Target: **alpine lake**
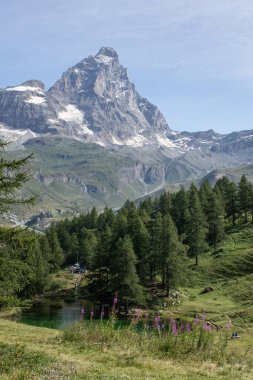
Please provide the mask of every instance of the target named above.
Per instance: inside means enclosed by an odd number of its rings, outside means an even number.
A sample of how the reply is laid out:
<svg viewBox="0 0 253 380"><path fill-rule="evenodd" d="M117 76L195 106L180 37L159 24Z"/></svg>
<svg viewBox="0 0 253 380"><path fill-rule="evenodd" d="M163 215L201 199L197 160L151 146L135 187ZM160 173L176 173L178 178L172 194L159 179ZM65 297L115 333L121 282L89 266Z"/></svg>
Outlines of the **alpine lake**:
<svg viewBox="0 0 253 380"><path fill-rule="evenodd" d="M67 326L80 321L81 317L81 308L84 307L85 311L84 318L88 318L92 309L92 304L85 300L79 299L74 299L70 300L61 298L53 297L55 298L45 298L38 302L34 303L32 307L24 311L19 319L19 322L27 324L41 327L45 327L57 329L62 329Z"/></svg>

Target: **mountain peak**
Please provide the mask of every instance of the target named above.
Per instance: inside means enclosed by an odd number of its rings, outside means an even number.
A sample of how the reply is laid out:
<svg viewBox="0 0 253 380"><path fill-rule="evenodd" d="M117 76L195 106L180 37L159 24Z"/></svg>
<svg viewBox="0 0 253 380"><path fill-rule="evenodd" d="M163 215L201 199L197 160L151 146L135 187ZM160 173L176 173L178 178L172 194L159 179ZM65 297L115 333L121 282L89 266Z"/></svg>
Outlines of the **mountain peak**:
<svg viewBox="0 0 253 380"><path fill-rule="evenodd" d="M37 80L31 79L33 80L28 80L21 84L21 86L26 86L39 88L43 90L45 90L45 86L43 82L39 80Z"/></svg>
<svg viewBox="0 0 253 380"><path fill-rule="evenodd" d="M102 56L100 55L106 56L112 58L118 59L118 55L115 49L114 49L110 47L101 47L99 51L96 56L96 57L98 56Z"/></svg>

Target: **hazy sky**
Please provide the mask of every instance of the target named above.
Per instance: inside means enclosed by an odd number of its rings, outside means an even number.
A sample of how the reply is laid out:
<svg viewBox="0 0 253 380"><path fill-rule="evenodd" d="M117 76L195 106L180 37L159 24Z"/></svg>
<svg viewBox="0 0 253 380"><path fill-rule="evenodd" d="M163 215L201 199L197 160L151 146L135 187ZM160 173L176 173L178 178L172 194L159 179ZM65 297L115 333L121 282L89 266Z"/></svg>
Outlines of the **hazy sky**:
<svg viewBox="0 0 253 380"><path fill-rule="evenodd" d="M242 129L253 129L253 0L84 0L2 0L0 6L0 87L17 84L29 79L40 79L49 87L59 78L64 70L91 54L95 54L101 46L114 47L118 52L121 64L127 67L130 79L134 82L139 93L158 106L167 119L171 129L189 131L213 129L225 133Z"/></svg>

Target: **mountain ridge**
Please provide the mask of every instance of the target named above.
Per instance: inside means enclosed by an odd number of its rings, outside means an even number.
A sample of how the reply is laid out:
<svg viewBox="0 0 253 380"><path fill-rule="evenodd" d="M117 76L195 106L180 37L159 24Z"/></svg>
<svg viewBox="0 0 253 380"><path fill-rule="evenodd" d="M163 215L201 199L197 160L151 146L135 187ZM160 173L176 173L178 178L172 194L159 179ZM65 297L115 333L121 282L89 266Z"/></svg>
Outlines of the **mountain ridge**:
<svg viewBox="0 0 253 380"><path fill-rule="evenodd" d="M158 108L140 95L128 77L126 68L120 64L117 52L113 48L102 47L96 55L87 57L65 71L59 79L47 91L42 81L34 79L26 81L19 85L0 89L0 138L12 141L8 149L19 155L34 151L36 159L33 164L31 185L27 185L26 190L31 195L40 194L37 208L51 211L64 208L78 212L93 206L102 207L120 207L128 197L133 200L154 193L170 186L174 187L194 181L198 181L212 171L226 169L253 163L253 130L234 132L226 135L217 133L213 130L194 132L173 131Z"/></svg>

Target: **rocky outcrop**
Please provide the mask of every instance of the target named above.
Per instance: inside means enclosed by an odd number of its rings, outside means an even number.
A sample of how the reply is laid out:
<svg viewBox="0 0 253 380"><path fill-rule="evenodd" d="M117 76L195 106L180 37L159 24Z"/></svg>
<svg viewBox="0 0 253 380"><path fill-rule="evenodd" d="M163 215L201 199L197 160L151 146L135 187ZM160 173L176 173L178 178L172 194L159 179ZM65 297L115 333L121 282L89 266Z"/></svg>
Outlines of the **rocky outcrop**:
<svg viewBox="0 0 253 380"><path fill-rule="evenodd" d="M56 182L60 182L72 184L82 189L84 193L104 193L105 189L102 187L98 187L91 184L87 184L83 179L71 177L64 174L47 175L43 175L37 172L34 176L35 179L41 183L42 183L47 186L51 184Z"/></svg>

